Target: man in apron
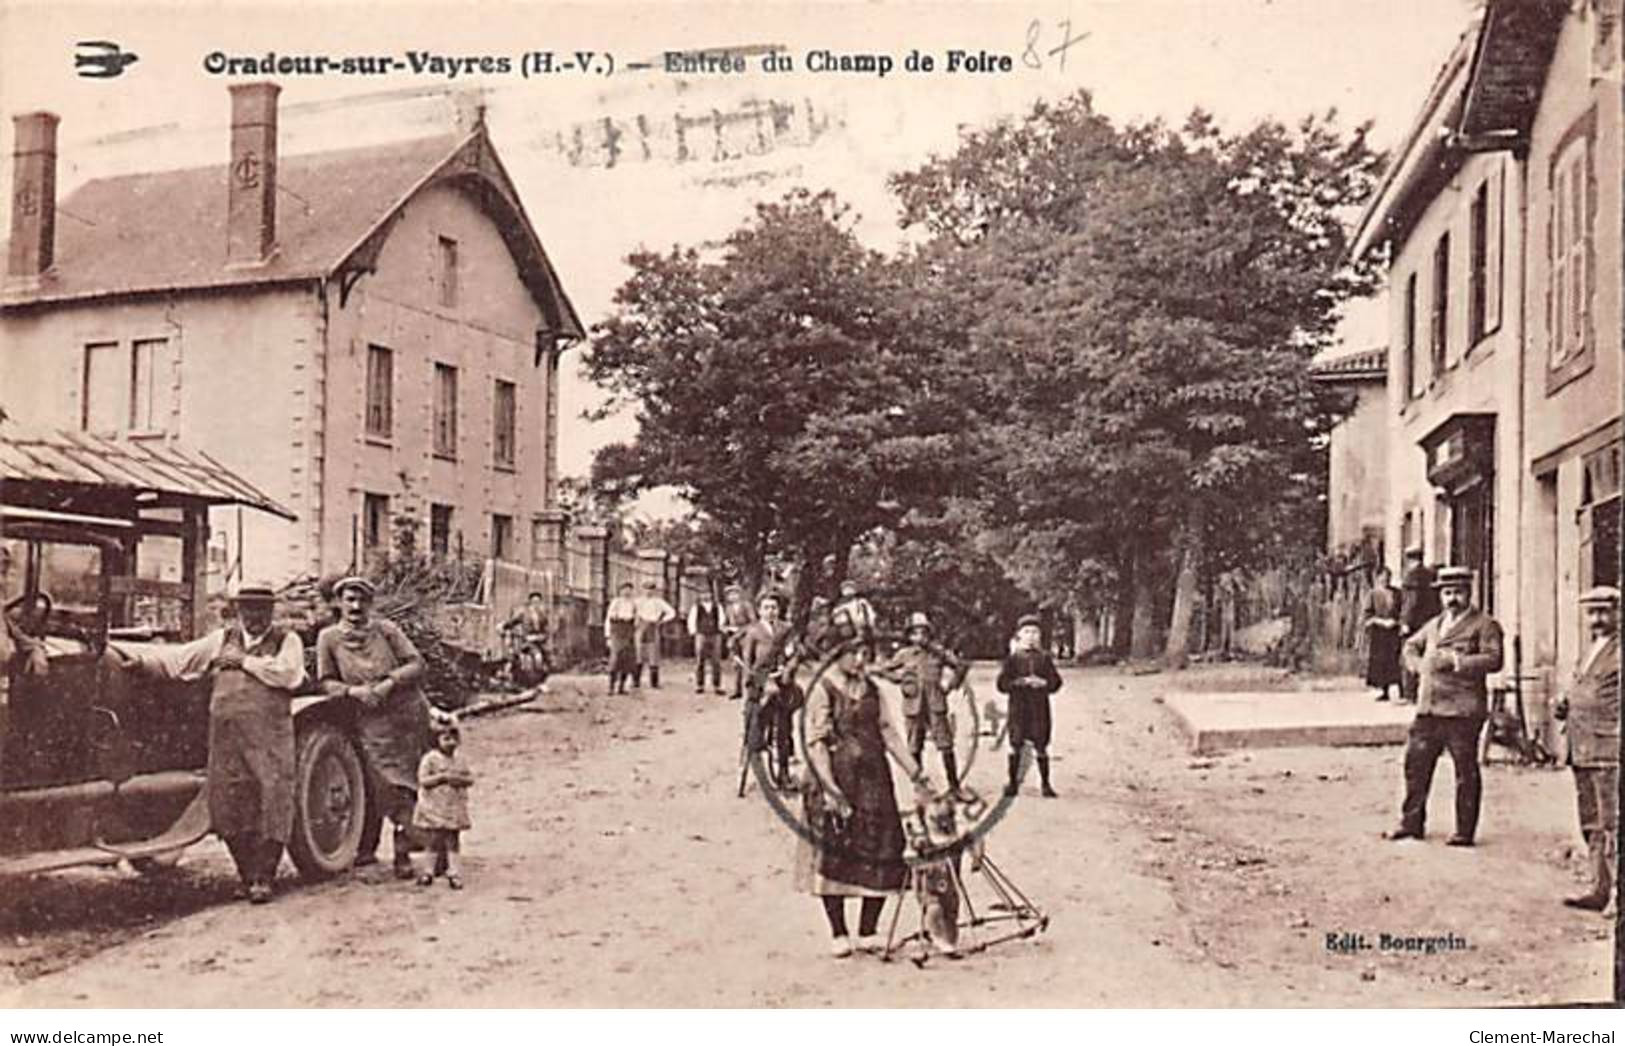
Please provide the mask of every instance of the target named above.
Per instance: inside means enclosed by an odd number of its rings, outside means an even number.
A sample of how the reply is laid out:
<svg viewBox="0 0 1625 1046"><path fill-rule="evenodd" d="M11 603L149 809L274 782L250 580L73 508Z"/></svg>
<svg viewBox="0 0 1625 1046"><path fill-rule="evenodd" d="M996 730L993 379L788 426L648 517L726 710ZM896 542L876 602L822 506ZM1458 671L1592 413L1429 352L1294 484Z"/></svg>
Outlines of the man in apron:
<svg viewBox="0 0 1625 1046"><path fill-rule="evenodd" d="M618 587L618 596L610 602L606 610L604 632L609 654L609 694L625 693L628 685L636 685L637 668L634 645L637 622L637 602L633 596L634 586L628 581Z"/></svg>
<svg viewBox="0 0 1625 1046"><path fill-rule="evenodd" d="M647 667L651 689L660 689L661 643L662 628L668 622L676 619L678 613L660 593L658 584L653 581L645 581L643 596L636 601L636 619L635 648L637 663L634 685L640 685L643 671Z"/></svg>
<svg viewBox="0 0 1625 1046"><path fill-rule="evenodd" d="M236 620L192 642L174 646L145 646L129 651L115 649L121 666L169 679L190 680L211 676L210 725L207 782L211 828L224 840L233 857L247 898L258 905L270 901L275 873L291 831L294 812L294 735L290 701L305 678L303 645L297 633L272 624L275 595L268 584L243 585L234 598Z"/></svg>

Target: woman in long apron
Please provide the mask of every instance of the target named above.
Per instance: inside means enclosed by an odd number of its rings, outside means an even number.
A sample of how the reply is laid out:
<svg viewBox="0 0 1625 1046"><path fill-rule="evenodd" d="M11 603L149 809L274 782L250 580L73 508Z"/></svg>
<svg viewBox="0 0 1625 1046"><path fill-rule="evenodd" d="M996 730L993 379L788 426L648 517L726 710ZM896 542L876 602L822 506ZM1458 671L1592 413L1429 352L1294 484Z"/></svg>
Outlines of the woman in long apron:
<svg viewBox="0 0 1625 1046"><path fill-rule="evenodd" d="M346 577L334 587L340 603L341 621L322 630L317 643L318 678L326 694L349 697L358 702L357 730L364 765L381 813L393 825L393 864L396 875L406 880L413 877L410 853L414 839L412 817L416 799L418 766L429 745L429 705L418 683L425 670L423 658L397 624L372 615L373 585L361 577Z"/></svg>
<svg viewBox="0 0 1625 1046"><path fill-rule="evenodd" d="M796 871L797 887L821 898L832 936L832 955L841 959L854 951L846 923L846 898L861 898L858 950L875 950L879 947L878 925L886 897L904 892L909 876L903 856L905 839L887 756L896 761L924 796L930 785L864 668L864 647L854 642L840 656L834 670L824 675L808 694L804 721L805 745L812 772L804 790L805 821L813 841L803 840Z"/></svg>
<svg viewBox="0 0 1625 1046"><path fill-rule="evenodd" d="M1400 615L1401 593L1391 583L1386 569L1378 571L1373 588L1367 595L1362 610L1367 642L1366 683L1377 689L1376 701L1389 701L1389 688L1401 684L1401 649Z"/></svg>

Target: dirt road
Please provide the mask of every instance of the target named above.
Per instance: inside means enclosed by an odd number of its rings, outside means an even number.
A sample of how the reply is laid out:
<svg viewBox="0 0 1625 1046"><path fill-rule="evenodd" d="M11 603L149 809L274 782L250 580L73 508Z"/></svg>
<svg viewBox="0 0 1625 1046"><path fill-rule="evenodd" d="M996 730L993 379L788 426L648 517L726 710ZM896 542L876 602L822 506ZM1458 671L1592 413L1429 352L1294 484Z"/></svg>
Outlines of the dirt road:
<svg viewBox="0 0 1625 1046"><path fill-rule="evenodd" d="M1353 1006L1478 1005L1594 1000L1607 997L1612 921L1557 906L1581 869L1566 776L1490 767L1480 848L1378 841L1398 802L1397 748L1259 752L1192 761L1156 695L1200 679L1070 670L1057 705L1056 801L1027 791L989 841L998 863L1053 917L1048 933L949 964L829 959L819 906L790 887L794 839L760 797L734 798L739 706L678 687L611 700L599 680L560 678L539 705L468 723L464 744L478 774L464 892L396 883L382 868L308 888L285 874L276 903L258 908L229 901L229 862L216 843L198 846L163 880L93 871L0 885L0 1006L875 1006L880 1005ZM1461 948L1433 953L1377 949L1380 935L1459 938ZM989 794L998 788L1004 753L983 753L971 782ZM1327 935L1363 934L1374 947L1348 956L1327 950ZM1448 826L1450 772L1442 768L1435 786L1434 824ZM980 693L992 693L989 668L972 675Z"/></svg>

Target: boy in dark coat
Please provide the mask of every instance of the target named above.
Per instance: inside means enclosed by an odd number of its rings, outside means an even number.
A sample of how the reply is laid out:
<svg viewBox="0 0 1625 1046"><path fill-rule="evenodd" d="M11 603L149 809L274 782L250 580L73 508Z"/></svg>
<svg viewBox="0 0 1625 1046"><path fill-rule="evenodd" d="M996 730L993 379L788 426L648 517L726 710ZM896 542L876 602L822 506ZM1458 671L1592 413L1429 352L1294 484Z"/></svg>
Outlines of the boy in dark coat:
<svg viewBox="0 0 1625 1046"><path fill-rule="evenodd" d="M1018 789L1023 744L1033 745L1040 774L1042 796L1049 798L1057 796L1051 785L1049 760L1047 749L1051 734L1050 695L1061 688L1061 680L1051 656L1042 649L1040 619L1035 615L1026 615L1019 619L1014 647L1004 659L996 684L997 689L1009 697L1009 735L1011 746L1009 761L1009 780L1005 790L1006 796L1016 796Z"/></svg>

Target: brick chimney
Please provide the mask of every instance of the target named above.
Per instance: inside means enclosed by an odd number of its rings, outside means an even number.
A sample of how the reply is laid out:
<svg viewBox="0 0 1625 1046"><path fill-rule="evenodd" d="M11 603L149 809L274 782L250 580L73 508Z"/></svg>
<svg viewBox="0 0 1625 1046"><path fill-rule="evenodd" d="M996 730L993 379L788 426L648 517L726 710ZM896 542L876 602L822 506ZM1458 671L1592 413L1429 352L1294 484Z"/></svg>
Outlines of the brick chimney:
<svg viewBox="0 0 1625 1046"><path fill-rule="evenodd" d="M13 165L13 193L8 269L8 277L29 281L36 280L51 268L53 262L56 195L56 144L58 116L48 112L33 112L14 117L15 142Z"/></svg>
<svg viewBox="0 0 1625 1046"><path fill-rule="evenodd" d="M232 109L227 226L227 265L250 266L266 262L274 251L276 239L277 111L278 84L270 83L230 85Z"/></svg>

